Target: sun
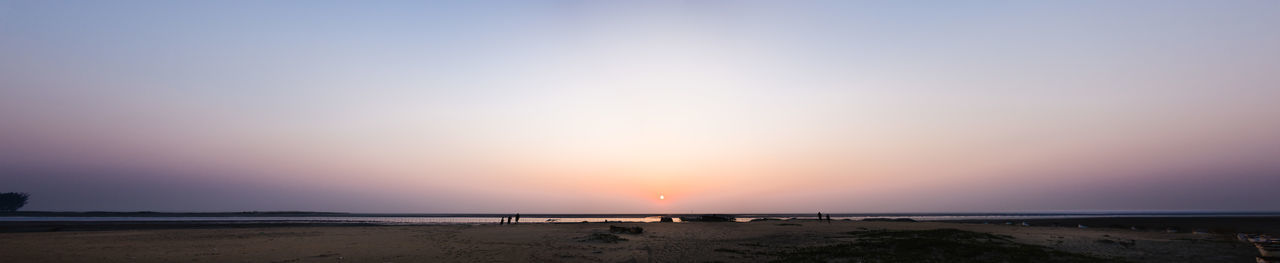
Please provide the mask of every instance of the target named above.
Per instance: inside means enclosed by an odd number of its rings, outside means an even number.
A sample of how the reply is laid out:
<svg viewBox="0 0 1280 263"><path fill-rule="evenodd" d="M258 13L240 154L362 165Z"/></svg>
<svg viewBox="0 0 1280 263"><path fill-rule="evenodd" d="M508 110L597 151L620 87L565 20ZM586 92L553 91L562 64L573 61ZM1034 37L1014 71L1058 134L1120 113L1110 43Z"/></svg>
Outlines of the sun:
<svg viewBox="0 0 1280 263"><path fill-rule="evenodd" d="M660 195L659 198L660 200L664 200L665 198L665 196L664 195Z"/></svg>

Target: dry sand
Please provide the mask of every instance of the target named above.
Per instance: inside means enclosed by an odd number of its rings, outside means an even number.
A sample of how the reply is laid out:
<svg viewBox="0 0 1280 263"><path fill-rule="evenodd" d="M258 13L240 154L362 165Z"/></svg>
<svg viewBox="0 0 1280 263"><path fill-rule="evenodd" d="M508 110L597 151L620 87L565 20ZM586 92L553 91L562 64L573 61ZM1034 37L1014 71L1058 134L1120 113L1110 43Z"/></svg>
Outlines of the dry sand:
<svg viewBox="0 0 1280 263"><path fill-rule="evenodd" d="M847 232L863 230L917 230L949 228L1013 236L1016 242L1045 246L1063 251L1120 258L1140 262L1252 262L1257 250L1250 246L1221 235L1132 231L1116 229L1090 229L925 222L920 223L839 221L829 223L805 220L740 223L594 223L572 224L369 226L273 227L192 229L158 229L50 232L0 233L0 262L706 262L710 261L757 262L774 260L776 253L795 248L855 241ZM595 233L607 233L610 225L644 227L643 235L617 234L628 240L611 243L582 240Z"/></svg>

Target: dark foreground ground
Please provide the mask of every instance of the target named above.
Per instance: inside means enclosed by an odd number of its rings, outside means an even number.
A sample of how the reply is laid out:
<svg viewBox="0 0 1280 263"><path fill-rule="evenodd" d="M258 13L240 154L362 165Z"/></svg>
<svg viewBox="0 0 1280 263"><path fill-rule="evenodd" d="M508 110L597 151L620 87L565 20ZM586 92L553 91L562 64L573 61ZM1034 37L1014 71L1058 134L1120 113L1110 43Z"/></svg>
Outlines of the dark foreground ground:
<svg viewBox="0 0 1280 263"><path fill-rule="evenodd" d="M786 220L743 223L626 223L395 226L286 224L209 224L200 222L47 224L0 223L0 243L0 261L9 262L478 262L906 262L1252 262L1258 251L1248 244L1231 240L1232 233L1169 233L1162 230L1167 227L1216 229L1223 231L1276 229L1277 218L1105 218L1029 221L1031 227L975 222L890 222ZM643 227L642 233L610 232L610 226ZM1085 229L1076 228L1075 224L1099 225ZM1144 230L1130 230L1130 225L1142 225Z"/></svg>

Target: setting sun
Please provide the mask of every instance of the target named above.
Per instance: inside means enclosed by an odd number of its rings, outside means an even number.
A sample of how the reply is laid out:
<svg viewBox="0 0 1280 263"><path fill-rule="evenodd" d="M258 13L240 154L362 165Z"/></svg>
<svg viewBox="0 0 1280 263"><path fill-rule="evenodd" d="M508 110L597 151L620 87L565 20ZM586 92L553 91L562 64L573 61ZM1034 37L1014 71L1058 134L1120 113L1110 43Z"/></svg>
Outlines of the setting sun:
<svg viewBox="0 0 1280 263"><path fill-rule="evenodd" d="M664 195L660 195L659 198L660 200L664 200L665 198L665 196Z"/></svg>

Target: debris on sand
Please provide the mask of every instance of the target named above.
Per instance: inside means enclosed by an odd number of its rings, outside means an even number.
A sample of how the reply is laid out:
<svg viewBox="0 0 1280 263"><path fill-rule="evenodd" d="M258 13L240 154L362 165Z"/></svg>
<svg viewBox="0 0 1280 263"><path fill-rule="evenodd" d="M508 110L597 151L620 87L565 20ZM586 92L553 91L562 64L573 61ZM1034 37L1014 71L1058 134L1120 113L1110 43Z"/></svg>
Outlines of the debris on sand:
<svg viewBox="0 0 1280 263"><path fill-rule="evenodd" d="M1237 238L1241 241L1252 243L1265 243L1272 242L1273 238L1271 236L1263 234L1254 234L1238 233Z"/></svg>
<svg viewBox="0 0 1280 263"><path fill-rule="evenodd" d="M1240 233L1236 235L1238 240L1252 243L1258 250L1261 255L1257 258L1257 262L1280 262L1280 239L1276 239L1264 234L1252 234Z"/></svg>
<svg viewBox="0 0 1280 263"><path fill-rule="evenodd" d="M1274 243L1253 243L1263 257L1280 257L1280 244Z"/></svg>

